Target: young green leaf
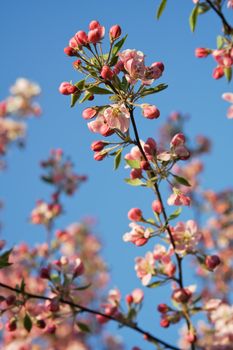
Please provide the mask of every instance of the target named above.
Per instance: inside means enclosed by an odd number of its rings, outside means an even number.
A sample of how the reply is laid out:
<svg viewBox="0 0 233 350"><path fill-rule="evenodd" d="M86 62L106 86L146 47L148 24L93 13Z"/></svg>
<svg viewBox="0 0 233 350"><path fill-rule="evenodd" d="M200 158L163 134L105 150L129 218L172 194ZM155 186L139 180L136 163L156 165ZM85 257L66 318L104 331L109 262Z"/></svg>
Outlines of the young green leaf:
<svg viewBox="0 0 233 350"><path fill-rule="evenodd" d="M175 175L171 173L171 174L179 184L189 187L191 187L191 186L188 181L184 178L180 176Z"/></svg>
<svg viewBox="0 0 233 350"><path fill-rule="evenodd" d="M156 16L158 20L160 18L166 6L167 2L167 0L162 0L158 8Z"/></svg>
<svg viewBox="0 0 233 350"><path fill-rule="evenodd" d="M223 37L220 35L218 35L217 38L217 48L220 49L223 47L224 43L224 37Z"/></svg>
<svg viewBox="0 0 233 350"><path fill-rule="evenodd" d="M115 57L122 47L127 37L127 35L120 40L114 44L112 51L112 58Z"/></svg>
<svg viewBox="0 0 233 350"><path fill-rule="evenodd" d="M23 324L24 324L24 328L29 332L31 331L32 327L33 323L32 325L32 321L29 315L28 314L27 312L24 317Z"/></svg>
<svg viewBox="0 0 233 350"><path fill-rule="evenodd" d="M138 160L126 160L128 159L125 160L126 162L131 168L136 169L140 169L140 161Z"/></svg>
<svg viewBox="0 0 233 350"><path fill-rule="evenodd" d="M144 186L145 184L144 182L139 179L125 179L124 181L130 185L135 186Z"/></svg>
<svg viewBox="0 0 233 350"><path fill-rule="evenodd" d="M12 263L9 263L9 257L12 251L12 249L5 251L0 257L0 269L8 266L12 265Z"/></svg>
<svg viewBox="0 0 233 350"><path fill-rule="evenodd" d="M114 170L117 170L119 166L121 161L121 157L123 148L119 149L116 153L114 160Z"/></svg>
<svg viewBox="0 0 233 350"><path fill-rule="evenodd" d="M167 282L165 281L157 281L153 282L146 286L149 288L156 288L160 286L165 283Z"/></svg>
<svg viewBox="0 0 233 350"><path fill-rule="evenodd" d="M141 97L144 97L151 94L157 93L167 88L169 86L166 84L160 84L155 87L153 88L146 88L148 89L144 88L141 92Z"/></svg>
<svg viewBox="0 0 233 350"><path fill-rule="evenodd" d="M192 32L194 32L196 27L198 15L199 15L199 4L197 4L193 9L190 15L189 20L190 28Z"/></svg>
<svg viewBox="0 0 233 350"><path fill-rule="evenodd" d="M231 67L228 67L224 68L224 74L228 82L230 82L232 78L232 68Z"/></svg>
<svg viewBox="0 0 233 350"><path fill-rule="evenodd" d="M85 333L90 333L91 331L88 325L84 323L78 322L76 323L80 330Z"/></svg>
<svg viewBox="0 0 233 350"><path fill-rule="evenodd" d="M98 86L91 86L93 87L88 87L87 89L90 93L95 94L101 94L99 95L106 94L112 94L112 91L108 90L109 89L102 88Z"/></svg>
<svg viewBox="0 0 233 350"><path fill-rule="evenodd" d="M181 207L177 209L168 217L168 221L174 220L175 219L179 216L182 211L182 208Z"/></svg>
<svg viewBox="0 0 233 350"><path fill-rule="evenodd" d="M90 93L85 93L85 94L82 99L80 99L79 103L82 103L89 99L93 94L89 92Z"/></svg>
<svg viewBox="0 0 233 350"><path fill-rule="evenodd" d="M76 103L80 97L81 95L81 91L79 91L75 92L75 93L71 95L71 107L74 107Z"/></svg>

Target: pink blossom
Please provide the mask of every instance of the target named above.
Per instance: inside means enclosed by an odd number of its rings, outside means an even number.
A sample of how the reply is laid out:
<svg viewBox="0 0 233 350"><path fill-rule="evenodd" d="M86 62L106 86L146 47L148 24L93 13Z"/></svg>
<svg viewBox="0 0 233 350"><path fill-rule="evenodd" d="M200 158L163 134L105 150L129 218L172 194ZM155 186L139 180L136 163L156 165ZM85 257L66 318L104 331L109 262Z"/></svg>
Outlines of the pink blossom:
<svg viewBox="0 0 233 350"><path fill-rule="evenodd" d="M124 104L118 105L119 104L114 104L104 110L104 116L109 128L113 129L117 129L124 133L128 130L130 122L130 114L128 110L125 106Z"/></svg>
<svg viewBox="0 0 233 350"><path fill-rule="evenodd" d="M137 246L141 246L147 243L148 239L149 239L151 234L150 229L146 229L142 226L139 225L134 222L133 222L128 225L133 229L129 232L124 234L123 239L123 241L127 242L131 242Z"/></svg>
<svg viewBox="0 0 233 350"><path fill-rule="evenodd" d="M143 301L144 295L143 291L141 289L137 288L138 289L134 289L131 294L133 299L133 301L135 304L139 304Z"/></svg>
<svg viewBox="0 0 233 350"><path fill-rule="evenodd" d="M233 119L233 93L227 92L229 93L224 93L222 96L222 98L226 101L231 103L232 104L228 109L227 113L227 117L230 119Z"/></svg>
<svg viewBox="0 0 233 350"><path fill-rule="evenodd" d="M88 123L88 127L91 132L95 133L99 133L104 136L108 136L111 131L111 130L104 115L101 113L99 113L94 121Z"/></svg>
<svg viewBox="0 0 233 350"><path fill-rule="evenodd" d="M173 192L169 197L167 201L168 205L170 205L181 206L179 205L189 206L191 202L191 200L188 196L184 195L181 191L176 188L173 188Z"/></svg>
<svg viewBox="0 0 233 350"><path fill-rule="evenodd" d="M145 256L145 258L141 257L137 257L135 260L136 264L135 265L135 270L137 274L137 277L141 279L143 285L145 286L149 284L151 279L155 272L154 267L154 260L153 255L151 252L147 252Z"/></svg>
<svg viewBox="0 0 233 350"><path fill-rule="evenodd" d="M228 0L227 7L229 8L233 8L233 0Z"/></svg>
<svg viewBox="0 0 233 350"><path fill-rule="evenodd" d="M198 229L196 222L192 220L188 220L186 223L182 222L177 223L177 225L172 230L172 234L175 242L176 252L182 256L191 252L195 250L195 246L197 245L200 240L202 236L200 231Z"/></svg>

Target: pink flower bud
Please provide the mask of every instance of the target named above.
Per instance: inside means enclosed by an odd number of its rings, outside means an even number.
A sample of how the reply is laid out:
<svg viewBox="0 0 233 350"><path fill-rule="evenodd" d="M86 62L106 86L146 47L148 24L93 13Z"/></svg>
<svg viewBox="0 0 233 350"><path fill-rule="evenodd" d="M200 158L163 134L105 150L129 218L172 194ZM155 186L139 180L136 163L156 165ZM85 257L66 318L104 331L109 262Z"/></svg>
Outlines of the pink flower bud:
<svg viewBox="0 0 233 350"><path fill-rule="evenodd" d="M87 120L90 119L92 119L95 115L96 117L97 111L95 108L85 108L87 109L83 110L82 115L83 118Z"/></svg>
<svg viewBox="0 0 233 350"><path fill-rule="evenodd" d="M152 209L155 213L160 214L162 211L162 205L160 201L158 200L154 200L152 203Z"/></svg>
<svg viewBox="0 0 233 350"><path fill-rule="evenodd" d="M198 58L203 58L208 56L211 52L212 51L206 48L196 48L195 52L195 56Z"/></svg>
<svg viewBox="0 0 233 350"><path fill-rule="evenodd" d="M77 69L79 69L82 63L80 59L77 60L73 62L73 67Z"/></svg>
<svg viewBox="0 0 233 350"><path fill-rule="evenodd" d="M107 155L107 152L101 153L103 152L95 152L94 157L94 158L96 161L100 161L104 159Z"/></svg>
<svg viewBox="0 0 233 350"><path fill-rule="evenodd" d="M163 63L161 62L155 62L151 65L154 67L158 67L161 71L162 73L164 71L164 67L165 68Z"/></svg>
<svg viewBox="0 0 233 350"><path fill-rule="evenodd" d="M90 101L94 100L94 95L92 95L88 97L88 101Z"/></svg>
<svg viewBox="0 0 233 350"><path fill-rule="evenodd" d="M161 313L167 313L169 309L167 305L162 303L158 305L157 310Z"/></svg>
<svg viewBox="0 0 233 350"><path fill-rule="evenodd" d="M76 86L72 85L71 84L67 82L64 82L60 84L59 91L61 94L66 95L74 94L74 93L79 90L78 89Z"/></svg>
<svg viewBox="0 0 233 350"><path fill-rule="evenodd" d="M208 270L213 271L221 262L220 258L216 255L211 255L213 256L206 256L205 260L205 264L208 269Z"/></svg>
<svg viewBox="0 0 233 350"><path fill-rule="evenodd" d="M138 288L137 288L133 290L131 294L133 298L133 302L136 304L140 304L143 300L144 298L144 294L142 290Z"/></svg>
<svg viewBox="0 0 233 350"><path fill-rule="evenodd" d="M71 47L69 46L64 48L64 53L69 56L76 56L76 51Z"/></svg>
<svg viewBox="0 0 233 350"><path fill-rule="evenodd" d="M133 298L131 294L127 294L129 295L126 295L125 299L127 304L131 305L133 302Z"/></svg>
<svg viewBox="0 0 233 350"><path fill-rule="evenodd" d="M46 279L50 279L50 272L48 267L44 267L40 269L40 278Z"/></svg>
<svg viewBox="0 0 233 350"><path fill-rule="evenodd" d="M191 344L195 343L197 341L197 337L194 330L191 330L191 332L190 330L186 336L187 343L188 342Z"/></svg>
<svg viewBox="0 0 233 350"><path fill-rule="evenodd" d="M100 27L100 25L98 21L96 20L92 20L89 25L89 29L92 30L96 29L96 28Z"/></svg>
<svg viewBox="0 0 233 350"><path fill-rule="evenodd" d="M99 42L104 36L105 32L105 29L102 25L101 27L98 23L98 26L95 24L96 27L92 29L88 32L88 39L89 43L93 43L94 44ZM92 27L94 26L90 24L90 26ZM93 21L91 23L95 22L97 21Z"/></svg>
<svg viewBox="0 0 233 350"><path fill-rule="evenodd" d="M150 169L150 163L147 161L141 161L140 164L140 168L144 170L146 170Z"/></svg>
<svg viewBox="0 0 233 350"><path fill-rule="evenodd" d="M138 238L135 242L136 247L137 246L141 246L145 245L148 241L148 239L143 237L142 238Z"/></svg>
<svg viewBox="0 0 233 350"><path fill-rule="evenodd" d="M119 25L115 25L111 27L109 32L110 40L110 41L114 41L115 40L121 36L121 27Z"/></svg>
<svg viewBox="0 0 233 350"><path fill-rule="evenodd" d="M112 80L112 79L114 75L113 71L111 70L109 66L105 65L102 67L101 74L100 72L101 77L105 80Z"/></svg>
<svg viewBox="0 0 233 350"><path fill-rule="evenodd" d="M51 300L47 307L48 311L55 312L59 311L59 301L56 299L52 299L54 300Z"/></svg>
<svg viewBox="0 0 233 350"><path fill-rule="evenodd" d="M6 301L5 299L7 305L9 306L14 304L16 300L16 296L12 294L13 295L8 295L10 296L6 297Z"/></svg>
<svg viewBox="0 0 233 350"><path fill-rule="evenodd" d="M114 67L113 71L115 74L119 74L120 72L124 70L124 63L120 60L118 60L118 61Z"/></svg>
<svg viewBox="0 0 233 350"><path fill-rule="evenodd" d="M103 141L99 140L100 141L94 141L91 145L91 149L96 152L102 151L104 147L105 147L107 143Z"/></svg>
<svg viewBox="0 0 233 350"><path fill-rule="evenodd" d="M172 299L179 303L187 303L192 295L192 293L186 288L177 288L179 289L175 289L172 294Z"/></svg>
<svg viewBox="0 0 233 350"><path fill-rule="evenodd" d="M140 169L132 169L130 173L130 178L132 179L141 178L142 176L142 170Z"/></svg>
<svg viewBox="0 0 233 350"><path fill-rule="evenodd" d="M109 321L109 319L101 315L96 315L96 317L97 321L101 324L103 324Z"/></svg>
<svg viewBox="0 0 233 350"><path fill-rule="evenodd" d="M215 68L213 72L212 77L215 79L219 79L224 76L224 69L221 67L219 66Z"/></svg>
<svg viewBox="0 0 233 350"><path fill-rule="evenodd" d="M78 44L82 46L83 44L84 46L88 44L88 38L87 34L83 31L79 31L75 34L75 38Z"/></svg>
<svg viewBox="0 0 233 350"><path fill-rule="evenodd" d="M142 217L142 211L138 208L132 208L128 213L128 219L132 221L141 221Z"/></svg>
<svg viewBox="0 0 233 350"><path fill-rule="evenodd" d="M175 135L174 136L171 141L170 146L173 147L171 146L176 147L182 145L185 143L185 138L184 134L180 133L179 133Z"/></svg>
<svg viewBox="0 0 233 350"><path fill-rule="evenodd" d="M143 108L142 113L145 118L150 119L156 119L160 116L160 112L157 108L156 106L152 105L143 105Z"/></svg>
<svg viewBox="0 0 233 350"><path fill-rule="evenodd" d="M170 324L170 321L166 318L162 318L160 322L160 326L164 328L168 328Z"/></svg>
<svg viewBox="0 0 233 350"><path fill-rule="evenodd" d="M16 330L17 328L17 323L15 319L10 321L9 320L6 324L6 327L7 331L11 332Z"/></svg>

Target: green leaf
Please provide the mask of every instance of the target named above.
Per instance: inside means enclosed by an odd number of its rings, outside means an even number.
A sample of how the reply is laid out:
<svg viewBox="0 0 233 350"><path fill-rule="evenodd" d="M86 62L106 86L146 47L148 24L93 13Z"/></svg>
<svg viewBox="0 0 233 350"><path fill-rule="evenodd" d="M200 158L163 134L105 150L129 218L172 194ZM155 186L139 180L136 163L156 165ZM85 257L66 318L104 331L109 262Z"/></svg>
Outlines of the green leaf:
<svg viewBox="0 0 233 350"><path fill-rule="evenodd" d="M168 217L168 221L174 220L175 219L179 216L182 211L182 210L181 206L180 208L178 208Z"/></svg>
<svg viewBox="0 0 233 350"><path fill-rule="evenodd" d="M75 92L75 93L71 95L71 107L74 107L76 103L80 97L81 95L81 91L79 91Z"/></svg>
<svg viewBox="0 0 233 350"><path fill-rule="evenodd" d="M156 288L160 286L166 282L164 281L156 281L154 282L153 282L146 286L146 287L151 288Z"/></svg>
<svg viewBox="0 0 233 350"><path fill-rule="evenodd" d="M82 103L89 99L93 94L89 92L90 93L85 93L85 94L81 100L80 99L79 103Z"/></svg>
<svg viewBox="0 0 233 350"><path fill-rule="evenodd" d="M114 170L117 170L119 166L121 161L121 157L123 148L119 149L116 153L114 160Z"/></svg>
<svg viewBox="0 0 233 350"><path fill-rule="evenodd" d="M194 32L196 27L198 15L199 15L199 4L197 4L193 9L190 15L189 19L189 23L191 31Z"/></svg>
<svg viewBox="0 0 233 350"><path fill-rule="evenodd" d="M5 251L0 257L0 269L8 266L12 265L12 263L9 263L9 257L12 251L12 249Z"/></svg>
<svg viewBox="0 0 233 350"><path fill-rule="evenodd" d="M232 78L232 68L230 67L226 67L228 68L224 68L224 74L228 82L230 82Z"/></svg>
<svg viewBox="0 0 233 350"><path fill-rule="evenodd" d="M225 42L224 37L223 37L219 35L217 37L217 48L220 49L223 47L224 43Z"/></svg>
<svg viewBox="0 0 233 350"><path fill-rule="evenodd" d="M145 183L139 179L138 178L136 179L124 179L124 181L130 185L135 186L145 186Z"/></svg>
<svg viewBox="0 0 233 350"><path fill-rule="evenodd" d="M175 175L171 173L171 174L176 180L179 184L189 187L191 187L190 183L184 178L180 176Z"/></svg>
<svg viewBox="0 0 233 350"><path fill-rule="evenodd" d="M76 323L79 328L82 332L88 333L92 332L91 331L88 325L84 323L80 322L78 322Z"/></svg>
<svg viewBox="0 0 233 350"><path fill-rule="evenodd" d="M49 176L42 175L41 178L44 182L51 184L53 183L53 179Z"/></svg>
<svg viewBox="0 0 233 350"><path fill-rule="evenodd" d="M23 324L24 324L24 328L29 332L31 331L32 327L33 323L32 325L32 321L29 315L28 314L27 312L24 317Z"/></svg>
<svg viewBox="0 0 233 350"><path fill-rule="evenodd" d="M131 168L136 169L140 169L140 161L138 160L129 160L125 159L126 162Z"/></svg>
<svg viewBox="0 0 233 350"><path fill-rule="evenodd" d="M161 16L166 6L167 2L167 0L162 0L159 6L157 12L156 17L158 20Z"/></svg>
<svg viewBox="0 0 233 350"><path fill-rule="evenodd" d="M198 14L203 14L210 10L210 6L208 4L204 3L199 3L198 10Z"/></svg>
<svg viewBox="0 0 233 350"><path fill-rule="evenodd" d="M104 88L100 88L99 86L91 86L93 87L88 87L87 89L90 93L95 94L101 94L99 95L106 94L112 94L112 91L109 90Z"/></svg>
<svg viewBox="0 0 233 350"><path fill-rule="evenodd" d="M127 37L127 34L126 36L122 38L122 39L115 43L112 49L112 58L115 57L122 47Z"/></svg>
<svg viewBox="0 0 233 350"><path fill-rule="evenodd" d="M114 58L113 56L109 64L111 68L113 66L117 63L118 59L118 56L114 56Z"/></svg>
<svg viewBox="0 0 233 350"><path fill-rule="evenodd" d="M83 79L79 81L74 84L79 90L83 90L85 85L85 79Z"/></svg>
<svg viewBox="0 0 233 350"><path fill-rule="evenodd" d="M142 97L152 94L157 93L167 88L169 86L166 84L160 84L155 87L153 88L146 88L148 89L144 88L141 92L141 97Z"/></svg>

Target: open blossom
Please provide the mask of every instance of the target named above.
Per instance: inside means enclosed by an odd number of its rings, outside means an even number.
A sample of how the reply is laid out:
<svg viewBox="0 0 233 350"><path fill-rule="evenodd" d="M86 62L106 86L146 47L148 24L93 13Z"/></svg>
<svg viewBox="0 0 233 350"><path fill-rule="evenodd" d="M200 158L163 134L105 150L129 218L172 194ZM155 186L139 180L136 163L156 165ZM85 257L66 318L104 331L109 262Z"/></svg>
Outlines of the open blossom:
<svg viewBox="0 0 233 350"><path fill-rule="evenodd" d="M104 116L108 125L111 129L117 129L124 133L128 130L130 121L130 114L126 107L125 107L123 103L122 105L114 104L104 110Z"/></svg>
<svg viewBox="0 0 233 350"><path fill-rule="evenodd" d="M177 223L177 224L172 230L172 234L175 242L176 252L182 256L186 254L195 250L195 247L198 243L201 238L201 233L198 229L197 224L192 220L188 220L186 223L182 222Z"/></svg>
<svg viewBox="0 0 233 350"><path fill-rule="evenodd" d="M36 206L31 213L31 221L33 224L37 224L48 225L54 218L60 214L62 209L60 204L57 203L49 204L41 200L37 202Z"/></svg>
<svg viewBox="0 0 233 350"><path fill-rule="evenodd" d="M39 85L24 78L18 78L13 86L11 86L10 91L12 94L13 95L21 95L27 99L31 99L33 97L38 96L41 92L40 86Z"/></svg>
<svg viewBox="0 0 233 350"><path fill-rule="evenodd" d="M127 80L130 84L135 84L140 79L144 85L149 85L153 83L154 79L158 79L162 74L164 68L162 64L157 62L153 63L150 67L146 67L144 61L145 55L140 51L128 49L118 54L120 58L124 65L124 67L127 72L125 76Z"/></svg>
<svg viewBox="0 0 233 350"><path fill-rule="evenodd" d="M133 222L128 225L133 229L129 232L124 234L123 239L126 242L131 242L137 246L141 246L147 243L147 242L150 237L151 233L150 229L146 228L146 229L142 226L139 225L134 222Z"/></svg>
<svg viewBox="0 0 233 350"><path fill-rule="evenodd" d="M137 277L141 279L143 285L145 286L149 284L153 275L155 274L154 264L154 260L153 253L151 252L147 252L145 256L145 258L141 257L137 257L135 260L136 264L135 265L135 269L137 276Z"/></svg>
<svg viewBox="0 0 233 350"><path fill-rule="evenodd" d="M98 133L102 135L103 136L109 136L113 131L109 126L105 117L102 113L98 113L98 114L95 120L88 123L88 127L90 131L94 133Z"/></svg>
<svg viewBox="0 0 233 350"><path fill-rule="evenodd" d="M228 0L227 5L228 8L233 8L233 0Z"/></svg>
<svg viewBox="0 0 233 350"><path fill-rule="evenodd" d="M181 206L179 205L189 206L191 202L191 200L188 196L184 195L181 191L176 188L173 188L173 192L169 197L167 201L168 204L170 205Z"/></svg>
<svg viewBox="0 0 233 350"><path fill-rule="evenodd" d="M230 107L228 108L227 115L228 118L231 119L233 118L233 93L227 92L229 93L224 93L222 96L223 99L228 102L231 103Z"/></svg>

